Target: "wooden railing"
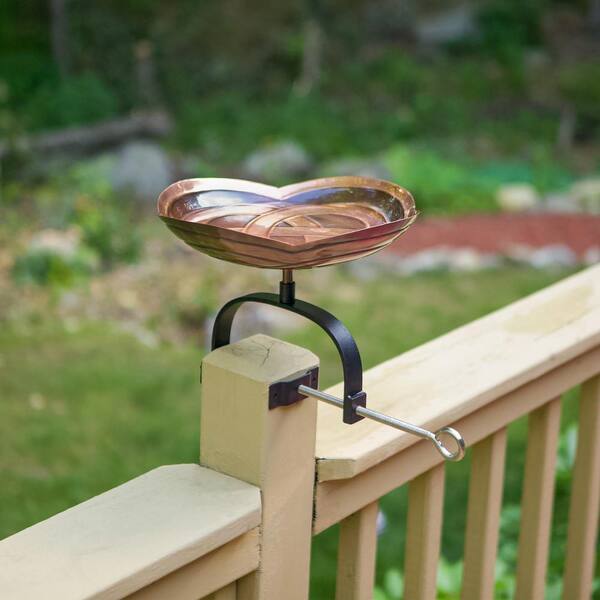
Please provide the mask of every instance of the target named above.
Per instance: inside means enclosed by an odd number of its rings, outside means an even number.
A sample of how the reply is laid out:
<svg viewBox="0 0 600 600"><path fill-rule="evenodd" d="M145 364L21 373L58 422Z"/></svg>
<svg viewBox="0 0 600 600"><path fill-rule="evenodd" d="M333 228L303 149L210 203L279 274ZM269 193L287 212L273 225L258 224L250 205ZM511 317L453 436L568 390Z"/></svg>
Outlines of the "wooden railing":
<svg viewBox="0 0 600 600"><path fill-rule="evenodd" d="M574 472L564 584L564 599L589 599L593 574L600 488L600 270L597 266L367 371L365 385L372 407L434 430L447 423L461 431L471 449L472 458L462 597L468 599L492 598L503 481L507 426L521 416L530 415L517 582L517 599L543 598L548 548L561 394L583 382L580 404L579 443ZM409 483L409 503L405 573L405 597L411 599L434 598L440 540L444 481L444 470L440 456L424 442L415 443L413 437L365 422L345 428L334 408L319 405L315 533L341 521L343 539L373 512L372 502L403 484ZM351 546L340 545L338 598L368 598L357 582L340 586L340 575L359 559L344 555ZM340 395L339 385L330 392ZM363 517L356 516L356 511L366 511Z"/></svg>
<svg viewBox="0 0 600 600"><path fill-rule="evenodd" d="M409 485L404 597L408 600L434 600L442 528L445 468L439 455L428 443L371 422L343 425L338 409L307 399L288 407L268 410L268 385L316 366L319 360L308 351L260 334L213 352L203 360L201 465L165 466L0 542L0 598L183 598L299 600L308 598L311 535L341 522L336 600L364 600L372 597L377 540L376 529L378 498L403 485ZM471 471L464 558L463 600L492 599L508 425L526 414L529 423L518 558L516 598L523 600L543 599L551 522L554 478L562 394L581 383L578 444L574 468L563 589L564 600L589 600L594 572L600 490L600 268L596 266L364 373L369 406L430 429L451 425L462 432L471 450ZM329 392L340 395L338 385Z"/></svg>

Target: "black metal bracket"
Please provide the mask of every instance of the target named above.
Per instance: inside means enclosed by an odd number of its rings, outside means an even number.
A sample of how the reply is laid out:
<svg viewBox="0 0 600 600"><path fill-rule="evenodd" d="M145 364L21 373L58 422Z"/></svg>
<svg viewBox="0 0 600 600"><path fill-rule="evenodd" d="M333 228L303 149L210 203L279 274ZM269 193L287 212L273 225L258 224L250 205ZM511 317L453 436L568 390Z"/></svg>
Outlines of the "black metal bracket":
<svg viewBox="0 0 600 600"><path fill-rule="evenodd" d="M318 368L316 367L302 374L272 383L269 388L269 409L273 409L282 406L288 406L306 398L307 397L298 392L298 386L303 385L314 388L318 387Z"/></svg>
<svg viewBox="0 0 600 600"><path fill-rule="evenodd" d="M212 350L229 344L232 324L237 311L244 302L257 302L285 309L305 317L317 324L329 335L338 350L342 362L344 378L344 395L342 399L317 390L318 369L315 368L273 383L269 387L269 409L291 405L308 396L343 409L343 422L351 424L361 420L365 417L430 441L445 460L458 461L464 457L465 449L465 442L460 433L451 427L443 427L436 431L430 431L372 409L366 408L366 394L362 389L362 364L360 355L354 339L344 324L330 313L315 305L295 299L295 286L292 276L292 271L284 269L279 295L268 293L253 293L233 299L222 307L215 318L212 335ZM440 436L448 436L455 441L455 449L449 449Z"/></svg>
<svg viewBox="0 0 600 600"><path fill-rule="evenodd" d="M246 302L256 302L288 310L309 319L321 327L333 341L339 353L343 367L344 387L343 422L351 424L365 418L355 412L358 406L366 406L366 394L362 389L362 362L355 340L345 325L329 312L310 303L295 299L293 282L280 284L280 295L269 293L253 293L230 300L219 311L214 322L211 345L213 350L229 344L233 320L238 309ZM286 383L281 381L276 406L282 405L281 398L285 399L285 403L296 396L289 389L294 388L298 400L304 397L296 391L299 384L309 385L303 382ZM269 401L271 408L271 390Z"/></svg>

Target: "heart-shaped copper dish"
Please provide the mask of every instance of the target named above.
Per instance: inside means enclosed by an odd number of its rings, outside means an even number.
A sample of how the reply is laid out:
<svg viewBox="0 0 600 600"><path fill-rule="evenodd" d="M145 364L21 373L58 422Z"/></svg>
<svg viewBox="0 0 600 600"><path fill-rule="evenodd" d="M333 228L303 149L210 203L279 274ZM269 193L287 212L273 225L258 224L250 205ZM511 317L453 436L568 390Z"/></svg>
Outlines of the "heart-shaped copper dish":
<svg viewBox="0 0 600 600"><path fill-rule="evenodd" d="M372 178L345 176L310 180L279 188L254 182L234 179L208 178L182 180L167 187L158 197L158 214L171 231L191 247L216 258L240 264L262 268L289 269L318 267L353 260L373 253L387 246L412 224L417 214L413 197L406 189L389 182Z"/></svg>

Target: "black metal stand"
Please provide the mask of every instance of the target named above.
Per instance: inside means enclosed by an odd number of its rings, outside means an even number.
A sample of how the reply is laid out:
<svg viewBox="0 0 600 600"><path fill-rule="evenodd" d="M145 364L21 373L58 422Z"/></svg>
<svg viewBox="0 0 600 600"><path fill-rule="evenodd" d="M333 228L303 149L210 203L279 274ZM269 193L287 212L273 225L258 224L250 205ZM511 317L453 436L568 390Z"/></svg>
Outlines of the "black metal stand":
<svg viewBox="0 0 600 600"><path fill-rule="evenodd" d="M354 339L344 324L330 313L315 305L295 299L295 288L291 270L284 270L279 295L268 293L255 293L236 298L225 304L216 316L212 336L212 350L229 344L232 324L237 311L244 302L257 302L285 309L305 317L317 324L327 333L337 347L342 362L344 378L344 399L317 390L318 369L313 369L285 380L274 382L269 388L269 409L290 405L303 399L308 396L342 409L344 422L348 424L367 418L402 431L430 441L445 460L458 461L464 457L465 449L465 442L460 433L451 427L443 427L436 431L431 431L366 407L366 394L362 389L362 364L359 352ZM455 449L448 449L443 440L444 436L452 438L455 443Z"/></svg>
<svg viewBox="0 0 600 600"><path fill-rule="evenodd" d="M281 308L293 312L309 319L321 327L333 341L339 353L342 362L344 381L343 421L349 425L365 418L355 412L358 406L366 407L366 394L362 389L362 362L355 340L345 325L329 312L310 303L295 299L294 283L291 277L291 272L284 272L284 276L280 286L280 294L266 293L253 293L230 300L220 310L215 319L212 336L212 350L229 344L232 324L237 311L245 302L256 302Z"/></svg>

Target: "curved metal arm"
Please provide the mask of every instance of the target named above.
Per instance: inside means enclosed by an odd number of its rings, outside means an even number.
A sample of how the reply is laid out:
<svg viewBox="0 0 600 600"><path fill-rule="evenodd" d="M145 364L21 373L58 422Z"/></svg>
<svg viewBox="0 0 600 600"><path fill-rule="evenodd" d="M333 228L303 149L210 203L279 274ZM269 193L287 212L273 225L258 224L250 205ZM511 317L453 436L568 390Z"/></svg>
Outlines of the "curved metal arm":
<svg viewBox="0 0 600 600"><path fill-rule="evenodd" d="M282 302L280 295L269 293L253 293L230 300L220 310L215 319L212 336L212 350L230 343L231 329L236 312L245 302L255 302L269 305L285 309L305 317L317 324L327 333L334 343L339 353L343 367L344 385L343 419L345 423L351 424L363 419L361 415L357 414L357 407L366 407L366 394L362 389L362 362L355 340L345 325L329 312L319 307L309 303L291 298L291 302Z"/></svg>

